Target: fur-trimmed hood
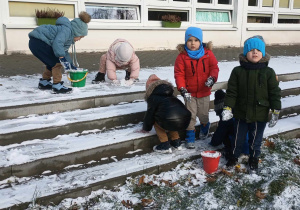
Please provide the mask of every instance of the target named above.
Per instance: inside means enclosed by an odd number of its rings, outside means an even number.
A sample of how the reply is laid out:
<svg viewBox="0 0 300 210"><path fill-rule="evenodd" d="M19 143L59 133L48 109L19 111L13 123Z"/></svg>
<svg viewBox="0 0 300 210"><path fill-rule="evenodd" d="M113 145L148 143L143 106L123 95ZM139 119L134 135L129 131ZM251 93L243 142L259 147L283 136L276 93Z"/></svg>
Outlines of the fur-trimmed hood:
<svg viewBox="0 0 300 210"><path fill-rule="evenodd" d="M257 63L268 63L271 57L267 52L263 58L262 56L262 59ZM239 62L242 63L240 62L244 62L248 63L249 62L242 52L239 56Z"/></svg>
<svg viewBox="0 0 300 210"><path fill-rule="evenodd" d="M212 52L213 45L212 41L207 42L209 43L203 43L203 45L206 49L207 50L211 50ZM180 53L186 52L185 51L185 47L184 49L185 45L186 44L178 44L176 48L179 52Z"/></svg>
<svg viewBox="0 0 300 210"><path fill-rule="evenodd" d="M144 98L146 102L147 100L150 96L156 87L162 84L165 84L171 86L172 90L174 89L174 86L169 82L165 80L158 80L156 81L149 85L149 86L146 90L146 92Z"/></svg>

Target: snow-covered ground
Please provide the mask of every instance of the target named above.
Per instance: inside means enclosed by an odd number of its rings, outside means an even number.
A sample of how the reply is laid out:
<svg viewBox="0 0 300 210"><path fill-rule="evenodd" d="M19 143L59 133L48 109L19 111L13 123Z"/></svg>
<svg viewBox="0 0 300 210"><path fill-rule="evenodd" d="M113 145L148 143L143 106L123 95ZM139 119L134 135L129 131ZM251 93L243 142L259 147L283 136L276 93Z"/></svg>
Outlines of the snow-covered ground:
<svg viewBox="0 0 300 210"><path fill-rule="evenodd" d="M186 150L176 151L171 154L159 155L155 153L147 154L130 159L118 160L114 163L92 167L87 169L70 171L60 175L47 175L34 179L30 177L19 178L13 177L0 182L0 208L4 208L21 201L26 202L31 201L36 188L40 196L44 196L81 186L84 187L90 184L161 164L170 162L176 159L185 158L199 153L204 150L216 149L208 145L209 139L205 141L197 141L197 150ZM16 105L38 103L112 94L129 92L144 91L147 78L154 73L162 79L167 79L175 85L173 67L160 67L153 69L141 69L140 76L140 81L131 86L115 85L109 82L93 85L90 81L94 78L95 72L88 75L86 86L82 88L75 88L71 94L52 94L48 91L38 90L36 86L40 75L17 76L6 78L0 78L0 90L1 94L0 103L1 108ZM57 136L56 138L43 140L37 139L13 145L0 146L0 167L29 162L39 159L91 148L116 142L116 138L120 142L148 135L155 135L154 130L147 134L136 132L142 128L140 124L119 130L112 130L104 132L96 131L83 131L84 135L73 134ZM132 104L122 104L113 106L49 114L40 116L32 115L15 119L0 121L0 134L46 127L64 125L70 123L78 122L79 116L81 121L97 119L142 111L146 110L146 104L140 101ZM191 180L191 193L198 188L194 186L203 187L207 177L205 173L201 162L193 162L179 166L173 171L159 175L160 179L175 182L189 174L193 174ZM280 57L271 59L269 66L273 67L277 74L300 72L300 57ZM133 186L128 184L121 187L119 191L114 192L105 190L101 190L93 193L90 198L100 195L107 195L108 199L116 199L119 203L123 200L130 200L133 204L140 203L140 195L135 195L129 188ZM293 116L280 120L274 128L266 128L264 135L267 136L297 128L300 128L300 121L299 116ZM294 187L290 186L272 203L282 210L284 206L292 207L289 203L291 199L300 193L299 185ZM195 198L203 201L195 204L203 205L208 209L225 206L235 209L234 205L225 204L217 201L212 191ZM220 62L219 82L228 80L231 70L239 63L235 62ZM288 107L300 105L299 96L291 96L282 99L283 107ZM259 182L263 177L259 175L245 175L242 182ZM285 89L299 86L299 80L289 82L280 82L280 88ZM106 200L99 209L110 209L117 208L115 201L110 203ZM59 207L75 202L82 203L88 198L79 198L73 201L67 199ZM218 119L212 111L209 116L212 123ZM118 79L124 79L124 71L118 71ZM224 165L225 159L221 156L220 169ZM276 173L276 169L272 166L270 173ZM155 181L154 177L148 176L148 181ZM295 144L300 148L299 138ZM299 206L299 201L295 201L293 205ZM292 154L299 155L299 149ZM224 186L230 190L230 183ZM12 187L6 188L8 181ZM274 160L281 158L273 155ZM101 113L101 117L99 118L97 113ZM194 166L192 170L189 164ZM299 165L297 170L299 175Z"/></svg>

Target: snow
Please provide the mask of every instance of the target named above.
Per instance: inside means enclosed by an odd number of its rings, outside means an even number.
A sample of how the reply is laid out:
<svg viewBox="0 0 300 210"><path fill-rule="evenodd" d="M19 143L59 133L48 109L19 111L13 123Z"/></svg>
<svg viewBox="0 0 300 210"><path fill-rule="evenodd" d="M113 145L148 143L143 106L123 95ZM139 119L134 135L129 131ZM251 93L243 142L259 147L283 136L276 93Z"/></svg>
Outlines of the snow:
<svg viewBox="0 0 300 210"><path fill-rule="evenodd" d="M203 151L202 153L201 151L201 156L204 157L213 158L217 158L221 156L221 153L216 151Z"/></svg>
<svg viewBox="0 0 300 210"><path fill-rule="evenodd" d="M56 192L60 192L77 187L84 187L105 180L177 160L187 158L207 150L217 149L208 145L209 139L196 142L196 150L177 150L170 154L161 154L151 153L121 160L114 156L103 158L105 160L110 158L115 160L115 162L79 170L68 170L81 165L73 165L65 168L66 172L59 175L53 174L46 170L40 178L25 177L21 178L12 177L9 179L0 181L1 196L0 203L0 208L5 208L22 201L27 202L31 200L36 189L31 186L37 186L39 196L46 196ZM0 146L0 167L5 167L78 151L116 143L146 136L155 135L154 131L147 133L138 132L141 128L141 124L128 126L119 130L112 129L107 131L93 130L58 136L53 139L36 139L6 146ZM106 78L108 82L95 85L90 84L96 72L92 72L88 74L86 86L82 88L75 88L71 94L52 94L48 91L38 90L36 86L40 75L29 75L0 78L1 90L0 107L4 108L11 106L73 99L78 98L144 91L147 78L154 73L162 79L167 79L175 85L173 67L159 67L151 69L141 69L140 76L140 81L131 86L125 86L124 81L117 85L113 84ZM80 122L145 111L147 106L142 100L131 104L122 103L112 106L95 108L84 110L77 110L59 113L53 113L45 115L30 115L8 120L1 120L0 134L36 129L54 126L62 126L67 124ZM180 177L195 174L191 182L193 186L203 186L206 181L206 175L202 168L201 162L195 169L192 163L186 163L183 169L177 168L173 171L159 174L160 179L176 182ZM269 66L273 67L277 74L283 74L299 72L300 57L278 57L271 59ZM300 116L296 114L280 120L274 128L265 127L264 137L295 129L300 127ZM274 202L274 209L292 208L291 201L295 200L299 194L299 187L288 186ZM89 197L106 193L107 196L112 196L119 200L129 200L136 204L141 200L134 195L124 185L115 192L102 189L92 193ZM239 63L235 62L219 62L220 71L218 82L227 81L231 71ZM214 209L221 206L211 192L207 192L200 197L204 199L204 205ZM283 108L300 105L300 96L290 96L282 99ZM280 82L281 89L285 89L299 87L299 79L298 81ZM255 174L250 174L243 178L255 182L263 178ZM97 204L100 209L112 209L112 203ZM211 111L210 116L211 122L216 122L219 118ZM125 74L124 71L117 71L118 79L123 80ZM158 185L162 184L148 175L145 180L152 181ZM83 203L87 198L77 198L72 202ZM220 169L225 163L225 159L221 156L220 163ZM11 182L12 187L3 189L7 182ZM65 199L61 205L69 203L73 199ZM128 154L133 154L140 151L129 151ZM68 81L64 80L66 84L71 85ZM272 167L272 173L277 172ZM229 208L235 209L235 205ZM272 160L276 161L275 155ZM230 186L225 186L230 190Z"/></svg>

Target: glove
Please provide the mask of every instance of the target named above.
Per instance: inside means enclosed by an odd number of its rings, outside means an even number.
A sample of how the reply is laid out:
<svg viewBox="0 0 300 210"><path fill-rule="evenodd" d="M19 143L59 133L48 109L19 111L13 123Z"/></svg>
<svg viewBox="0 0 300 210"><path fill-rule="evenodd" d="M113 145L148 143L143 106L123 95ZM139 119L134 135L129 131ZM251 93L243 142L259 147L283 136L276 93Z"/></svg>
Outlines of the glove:
<svg viewBox="0 0 300 210"><path fill-rule="evenodd" d="M214 84L215 83L215 79L211 76L210 75L207 79L206 83L205 81L205 86L210 87L212 87Z"/></svg>
<svg viewBox="0 0 300 210"><path fill-rule="evenodd" d="M125 85L130 86L134 83L134 79L131 78L131 79L125 81Z"/></svg>
<svg viewBox="0 0 300 210"><path fill-rule="evenodd" d="M65 71L68 71L74 69L72 70L77 70L77 67L73 66L75 65L69 64L71 63L67 61L65 57L61 58L59 58L60 62L62 65Z"/></svg>
<svg viewBox="0 0 300 210"><path fill-rule="evenodd" d="M189 93L188 92L186 88L182 87L181 86L180 91L181 95L189 102L191 102L191 94Z"/></svg>
<svg viewBox="0 0 300 210"><path fill-rule="evenodd" d="M230 107L226 106L223 108L222 117L222 119L223 121L227 121L231 119L233 117L232 110Z"/></svg>
<svg viewBox="0 0 300 210"><path fill-rule="evenodd" d="M273 127L275 126L278 120L279 116L280 110L273 110L272 112L272 116L270 121L269 122L268 127L272 128Z"/></svg>
<svg viewBox="0 0 300 210"><path fill-rule="evenodd" d="M112 80L112 83L116 85L120 84L120 81L118 80Z"/></svg>

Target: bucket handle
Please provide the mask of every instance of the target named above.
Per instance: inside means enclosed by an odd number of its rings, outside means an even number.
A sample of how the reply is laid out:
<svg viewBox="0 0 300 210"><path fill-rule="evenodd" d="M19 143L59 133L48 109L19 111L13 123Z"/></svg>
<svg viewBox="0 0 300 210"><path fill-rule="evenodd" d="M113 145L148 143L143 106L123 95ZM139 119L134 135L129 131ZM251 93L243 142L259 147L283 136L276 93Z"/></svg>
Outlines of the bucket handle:
<svg viewBox="0 0 300 210"><path fill-rule="evenodd" d="M83 80L87 77L88 72L86 72L85 76L82 78L78 80L72 80L69 76L69 74L67 74L67 77L69 81L74 82L79 82ZM70 73L69 71L68 73Z"/></svg>

